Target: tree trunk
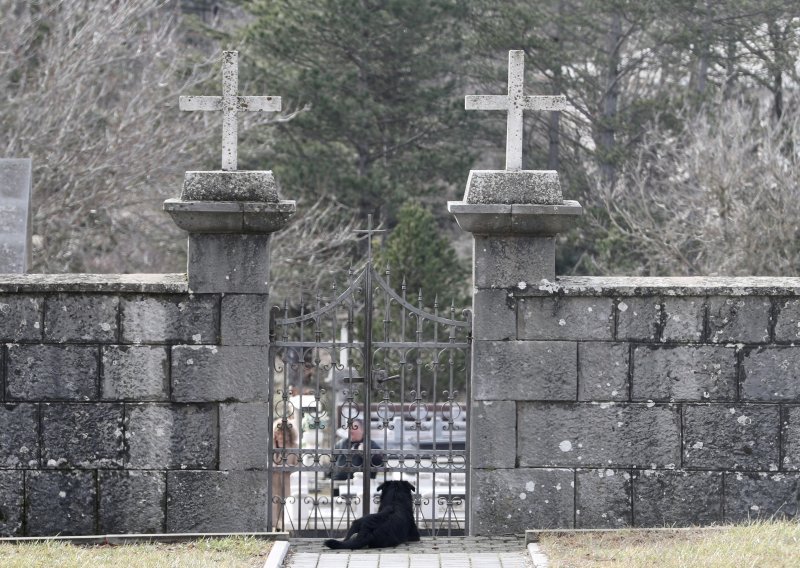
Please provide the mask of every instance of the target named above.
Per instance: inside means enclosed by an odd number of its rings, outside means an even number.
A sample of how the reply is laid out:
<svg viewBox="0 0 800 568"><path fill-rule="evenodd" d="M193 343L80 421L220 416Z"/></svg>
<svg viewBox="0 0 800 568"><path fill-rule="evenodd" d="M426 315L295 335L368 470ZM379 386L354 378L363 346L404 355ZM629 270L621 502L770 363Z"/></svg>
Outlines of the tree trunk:
<svg viewBox="0 0 800 568"><path fill-rule="evenodd" d="M597 140L601 179L602 183L606 186L612 186L616 180L616 164L615 154L616 138L615 134L620 90L619 79L620 54L622 38L622 21L621 14L615 10L611 15L607 34L606 49L608 58L605 73L605 88L600 102L601 116L599 123Z"/></svg>

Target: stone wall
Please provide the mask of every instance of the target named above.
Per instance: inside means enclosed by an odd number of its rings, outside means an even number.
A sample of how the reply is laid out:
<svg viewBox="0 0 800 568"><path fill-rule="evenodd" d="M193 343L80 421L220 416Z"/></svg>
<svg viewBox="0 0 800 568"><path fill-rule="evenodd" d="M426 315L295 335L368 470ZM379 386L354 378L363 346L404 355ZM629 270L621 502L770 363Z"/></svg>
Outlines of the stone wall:
<svg viewBox="0 0 800 568"><path fill-rule="evenodd" d="M560 278L554 283L530 286L524 281L525 259L509 265L516 287L477 287L475 297L471 427L472 533L516 533L535 528L605 528L742 522L760 516L796 516L800 497L800 278Z"/></svg>
<svg viewBox="0 0 800 568"><path fill-rule="evenodd" d="M268 295L264 294L190 294L186 275L2 275L0 283L0 536L66 535L128 533L268 531L266 516L268 483L267 454L269 432L267 394Z"/></svg>

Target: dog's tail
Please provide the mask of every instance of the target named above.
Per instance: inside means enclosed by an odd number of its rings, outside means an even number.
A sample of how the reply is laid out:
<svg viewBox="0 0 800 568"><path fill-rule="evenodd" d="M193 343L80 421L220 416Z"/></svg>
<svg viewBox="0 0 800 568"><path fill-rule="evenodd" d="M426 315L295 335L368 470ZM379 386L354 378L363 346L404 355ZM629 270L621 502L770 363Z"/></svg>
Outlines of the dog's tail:
<svg viewBox="0 0 800 568"><path fill-rule="evenodd" d="M333 539L329 539L324 541L324 545L331 549L335 549L333 550L344 548L343 542Z"/></svg>

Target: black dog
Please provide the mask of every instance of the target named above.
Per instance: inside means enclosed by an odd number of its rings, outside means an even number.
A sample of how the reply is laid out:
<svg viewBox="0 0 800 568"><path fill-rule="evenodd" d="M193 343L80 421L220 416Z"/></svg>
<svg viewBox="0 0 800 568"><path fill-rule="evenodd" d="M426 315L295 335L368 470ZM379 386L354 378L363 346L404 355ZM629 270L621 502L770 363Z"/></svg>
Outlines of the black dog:
<svg viewBox="0 0 800 568"><path fill-rule="evenodd" d="M331 549L349 549L393 547L405 542L415 542L420 540L420 535L413 517L413 507L412 492L416 488L407 481L386 481L377 488L381 493L379 508L377 513L367 515L354 521L342 542L331 538L323 543Z"/></svg>

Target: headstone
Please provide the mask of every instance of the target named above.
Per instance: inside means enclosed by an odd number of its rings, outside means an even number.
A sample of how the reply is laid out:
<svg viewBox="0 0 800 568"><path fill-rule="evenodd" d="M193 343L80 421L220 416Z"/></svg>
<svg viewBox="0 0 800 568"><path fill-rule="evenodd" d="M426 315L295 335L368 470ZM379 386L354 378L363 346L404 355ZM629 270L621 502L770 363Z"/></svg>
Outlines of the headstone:
<svg viewBox="0 0 800 568"><path fill-rule="evenodd" d="M32 163L30 158L22 159L0 159L0 273L25 273L30 265L31 242L31 213L30 204Z"/></svg>

